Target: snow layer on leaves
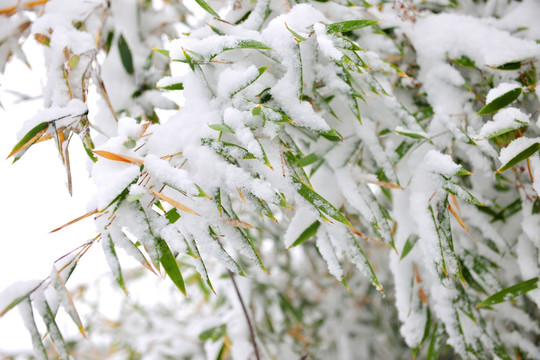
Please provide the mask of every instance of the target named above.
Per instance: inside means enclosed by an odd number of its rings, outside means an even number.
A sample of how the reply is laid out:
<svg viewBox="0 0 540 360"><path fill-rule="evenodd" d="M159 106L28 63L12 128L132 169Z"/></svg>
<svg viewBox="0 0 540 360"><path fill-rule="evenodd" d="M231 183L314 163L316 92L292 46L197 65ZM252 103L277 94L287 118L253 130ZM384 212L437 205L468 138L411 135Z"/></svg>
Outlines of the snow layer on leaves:
<svg viewBox="0 0 540 360"><path fill-rule="evenodd" d="M63 126L71 126L76 125L83 116L87 114L88 110L87 106L81 101L77 99L72 99L64 106L54 106L41 110L32 118L26 121L18 133L18 138L22 138L30 130L37 125L43 122L54 122L57 129Z"/></svg>
<svg viewBox="0 0 540 360"><path fill-rule="evenodd" d="M520 153L535 143L540 142L540 138L534 138L522 137L512 141L508 146L501 150L499 157L499 160L503 165L507 163L515 157Z"/></svg>
<svg viewBox="0 0 540 360"><path fill-rule="evenodd" d="M520 85L516 83L501 83L496 87L491 89L488 93L486 97L486 103L489 103L508 92L515 89L520 87Z"/></svg>
<svg viewBox="0 0 540 360"><path fill-rule="evenodd" d="M0 292L0 311L4 310L10 304L17 299L28 294L40 284L40 280L31 280L27 281L22 281L16 282L6 288Z"/></svg>
<svg viewBox="0 0 540 360"><path fill-rule="evenodd" d="M189 172L183 169L178 169L174 167L167 161L161 159L154 155L150 154L145 157L144 165L146 170L154 177L160 181L174 188L185 192L191 195L198 195L198 189L192 180L191 180Z"/></svg>
<svg viewBox="0 0 540 360"><path fill-rule="evenodd" d="M516 108L512 107L508 107L499 111L498 113L493 116L493 121L489 121L482 127L478 136L480 138L484 138L499 131L507 129L514 129L519 128L525 126L529 123L529 116L524 113L520 110Z"/></svg>

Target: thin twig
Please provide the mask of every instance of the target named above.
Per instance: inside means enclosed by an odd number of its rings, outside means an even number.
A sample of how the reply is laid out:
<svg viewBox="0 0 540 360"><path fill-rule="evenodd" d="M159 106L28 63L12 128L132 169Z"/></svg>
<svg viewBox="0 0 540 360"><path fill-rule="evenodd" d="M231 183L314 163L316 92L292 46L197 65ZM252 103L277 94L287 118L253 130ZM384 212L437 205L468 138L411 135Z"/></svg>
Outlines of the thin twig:
<svg viewBox="0 0 540 360"><path fill-rule="evenodd" d="M237 284L235 280L234 275L231 271L228 271L228 274L234 286L237 295L243 310L248 326L250 334L250 338L253 345L254 350L255 354L257 360L260 360L260 358L257 345L256 343L255 334L254 328L251 322L248 312L238 288Z"/></svg>

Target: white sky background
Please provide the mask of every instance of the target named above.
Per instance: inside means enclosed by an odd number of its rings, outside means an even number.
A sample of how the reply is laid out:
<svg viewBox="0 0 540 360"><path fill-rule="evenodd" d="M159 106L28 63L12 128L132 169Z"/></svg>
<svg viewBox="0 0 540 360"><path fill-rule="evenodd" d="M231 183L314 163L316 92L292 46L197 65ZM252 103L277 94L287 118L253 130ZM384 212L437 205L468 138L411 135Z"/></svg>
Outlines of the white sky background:
<svg viewBox="0 0 540 360"><path fill-rule="evenodd" d="M74 135L70 147L70 152L73 182L73 197L69 196L66 184L66 172L56 149L54 139L33 146L18 162L12 165L12 159L5 159L18 140L17 134L24 121L34 116L38 110L43 108L42 97L28 101L16 102L20 99L7 91L17 91L28 96L40 96L42 84L38 74L43 74L40 56L27 56L33 68L33 72L17 59L10 61L6 67L5 75L0 75L0 100L5 109L0 109L0 190L0 230L0 291L16 281L45 278L49 273L54 260L96 235L91 217L53 234L48 234L51 230L85 213L85 205L93 190L85 169L87 157L78 138ZM23 348L31 349L30 336L24 327L16 308L0 318L0 353ZM25 48L27 55L36 53L36 44L32 41L27 41ZM107 269L95 264L101 274ZM82 262L93 263L95 259L90 261L84 256ZM103 256L92 256L97 259Z"/></svg>

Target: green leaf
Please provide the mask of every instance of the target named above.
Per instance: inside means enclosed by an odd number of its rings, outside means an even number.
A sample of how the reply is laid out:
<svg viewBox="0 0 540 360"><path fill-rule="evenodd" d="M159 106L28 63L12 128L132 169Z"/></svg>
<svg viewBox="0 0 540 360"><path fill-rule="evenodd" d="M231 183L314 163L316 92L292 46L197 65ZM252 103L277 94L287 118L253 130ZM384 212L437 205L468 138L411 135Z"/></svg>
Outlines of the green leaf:
<svg viewBox="0 0 540 360"><path fill-rule="evenodd" d="M517 70L521 68L522 62L523 61L517 61L513 62L509 62L499 66L494 67L494 69L501 70Z"/></svg>
<svg viewBox="0 0 540 360"><path fill-rule="evenodd" d="M309 178L305 172L302 166L297 158L292 152L288 151L284 151L283 153L285 157L286 161L289 166L289 168L293 174L293 176L295 176L303 183L311 188L312 188Z"/></svg>
<svg viewBox="0 0 540 360"><path fill-rule="evenodd" d="M102 244L105 255L106 261L112 272L116 282L124 292L126 295L128 294L123 277L120 264L115 250L114 244L111 238L110 234L102 238Z"/></svg>
<svg viewBox="0 0 540 360"><path fill-rule="evenodd" d="M215 294L215 291L211 282L206 266L198 248L197 244L191 235L189 238L190 244L188 244L194 253L195 256L200 263L201 265L201 269L197 268L197 270L204 279L205 279L206 283L212 292Z"/></svg>
<svg viewBox="0 0 540 360"><path fill-rule="evenodd" d="M334 129L332 127L329 131L323 132L319 132L320 136L321 135L328 140L333 141L342 141L343 137Z"/></svg>
<svg viewBox="0 0 540 360"><path fill-rule="evenodd" d="M153 50L167 57L168 59L169 57L169 50L153 48Z"/></svg>
<svg viewBox="0 0 540 360"><path fill-rule="evenodd" d="M57 292L62 305L73 321L76 325L83 336L85 336L84 328L82 322L76 309L73 303L72 298L67 289L64 281L54 265L50 277L52 285Z"/></svg>
<svg viewBox="0 0 540 360"><path fill-rule="evenodd" d="M118 43L118 47L122 63L126 72L130 75L134 73L133 60L131 51L125 39L122 34L119 36Z"/></svg>
<svg viewBox="0 0 540 360"><path fill-rule="evenodd" d="M271 50L271 47L261 42L254 40L239 40L235 47L231 48L226 48L223 50L231 50L236 48L245 49L258 49Z"/></svg>
<svg viewBox="0 0 540 360"><path fill-rule="evenodd" d="M401 254L400 260L403 260L414 247L418 240L419 240L419 236L415 234L413 234L408 237L402 251L402 256Z"/></svg>
<svg viewBox="0 0 540 360"><path fill-rule="evenodd" d="M223 132L234 134L234 130L229 126L225 124L209 124L208 126L213 129L218 131Z"/></svg>
<svg viewBox="0 0 540 360"><path fill-rule="evenodd" d="M285 22L285 25L287 29L294 37L297 42L300 42L308 40L304 37L300 35L296 32L290 28L289 27Z"/></svg>
<svg viewBox="0 0 540 360"><path fill-rule="evenodd" d="M415 139L429 139L426 135L425 133L417 132L409 130L403 129L397 130L396 128L395 132L400 135L406 136Z"/></svg>
<svg viewBox="0 0 540 360"><path fill-rule="evenodd" d="M47 328L48 334L60 356L60 359L69 359L69 353L62 335L55 320L55 316L52 311L44 296L41 300L43 303L37 308Z"/></svg>
<svg viewBox="0 0 540 360"><path fill-rule="evenodd" d="M123 144L126 148L131 149L133 149L136 145L136 141L134 139L130 138L128 138L128 140Z"/></svg>
<svg viewBox="0 0 540 360"><path fill-rule="evenodd" d="M195 0L200 7L212 15L218 18L220 18L218 14L203 0Z"/></svg>
<svg viewBox="0 0 540 360"><path fill-rule="evenodd" d="M451 194L455 195L455 196L472 204L482 206L486 206L478 200L467 190L460 185L448 179L442 186L444 190Z"/></svg>
<svg viewBox="0 0 540 360"><path fill-rule="evenodd" d="M183 83L174 83L176 84L171 84L166 86L160 87L155 86L159 89L166 90L183 90Z"/></svg>
<svg viewBox="0 0 540 360"><path fill-rule="evenodd" d="M29 297L26 297L20 306L22 307L21 311L24 311L25 316L22 317L25 325L31 336L32 344L37 360L48 360L47 352L42 341L42 338L40 334L36 325L32 308L31 302Z"/></svg>
<svg viewBox="0 0 540 360"><path fill-rule="evenodd" d="M170 224L174 224L180 217L176 208L173 207L173 208L168 211L167 212L165 215L166 219L168 220Z"/></svg>
<svg viewBox="0 0 540 360"><path fill-rule="evenodd" d="M215 342L225 335L226 331L226 324L222 324L222 325L214 327L211 328L204 331L199 334L199 339L202 341L212 340L212 342Z"/></svg>
<svg viewBox="0 0 540 360"><path fill-rule="evenodd" d="M425 360L439 360L439 354L442 348L444 331L442 326L437 322L434 325L430 342L427 355Z"/></svg>
<svg viewBox="0 0 540 360"><path fill-rule="evenodd" d="M476 65L474 61L468 57L464 55L463 55L459 58L451 59L449 60L460 66L470 68L476 68Z"/></svg>
<svg viewBox="0 0 540 360"><path fill-rule="evenodd" d="M517 129L523 128L524 127L528 125L526 124L521 124L517 123L516 126L509 127L501 129L498 130L484 137L484 139L491 139L514 131Z"/></svg>
<svg viewBox="0 0 540 360"><path fill-rule="evenodd" d="M302 244L314 236L315 236L320 225L320 221L316 221L313 223L305 229L293 243L293 244L288 247L288 249L290 249L297 246Z"/></svg>
<svg viewBox="0 0 540 360"><path fill-rule="evenodd" d="M186 296L186 291L185 286L182 275L179 269L177 262L166 242L161 238L157 236L156 241L158 252L159 261L163 266L166 272L169 276L178 289Z"/></svg>
<svg viewBox="0 0 540 360"><path fill-rule="evenodd" d="M326 214L332 218L348 226L352 227L351 223L347 220L345 216L329 202L313 190L303 183L293 177L293 182L300 185L298 192L301 196L316 208L320 211Z"/></svg>
<svg viewBox="0 0 540 360"><path fill-rule="evenodd" d="M232 93L231 93L230 97L232 98L233 97L238 93L256 81L270 66L266 66L264 67L258 68L258 72L257 76L252 79L251 79L246 83L244 84L238 89Z"/></svg>
<svg viewBox="0 0 540 360"><path fill-rule="evenodd" d="M205 138L201 139L202 144L210 147L218 154L223 156L227 158L244 159L256 159L256 157L245 148L236 144L227 142L219 141L212 139Z"/></svg>
<svg viewBox="0 0 540 360"><path fill-rule="evenodd" d="M496 98L489 103L484 106L476 115L485 115L493 113L510 104L518 98L522 92L522 88L518 87L507 92Z"/></svg>
<svg viewBox="0 0 540 360"><path fill-rule="evenodd" d="M36 286L24 292L19 296L10 301L4 308L0 309L0 317L4 315L10 310L17 305L22 301L29 297L29 295L39 287L38 283Z"/></svg>
<svg viewBox="0 0 540 360"><path fill-rule="evenodd" d="M380 21L376 20L352 20L348 21L340 22L330 24L326 26L327 33L347 32L359 29L377 24Z"/></svg>
<svg viewBox="0 0 540 360"><path fill-rule="evenodd" d="M516 297L538 288L538 284L539 278L535 277L504 289L492 295L477 305L476 308L490 307L490 306L510 300Z"/></svg>
<svg viewBox="0 0 540 360"><path fill-rule="evenodd" d="M529 147L522 151L497 170L496 173L500 173L503 172L529 157L536 153L536 152L540 150L540 143L536 142L529 146Z"/></svg>
<svg viewBox="0 0 540 360"><path fill-rule="evenodd" d="M33 128L26 134L24 136L14 147L11 152L7 157L8 158L17 153L24 150L19 156L15 157L14 162L21 158L25 151L38 140L45 132L48 128L50 122L42 122Z"/></svg>

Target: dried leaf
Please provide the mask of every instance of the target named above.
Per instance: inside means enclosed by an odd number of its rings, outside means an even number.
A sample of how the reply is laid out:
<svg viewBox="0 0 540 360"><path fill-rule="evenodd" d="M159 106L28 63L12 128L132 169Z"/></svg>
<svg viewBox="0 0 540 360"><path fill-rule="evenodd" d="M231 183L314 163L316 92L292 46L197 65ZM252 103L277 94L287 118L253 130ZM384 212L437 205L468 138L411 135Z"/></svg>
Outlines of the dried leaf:
<svg viewBox="0 0 540 360"><path fill-rule="evenodd" d="M113 153L107 151L101 150L92 150L92 152L100 156L110 160L128 163L133 164L138 164L140 165L144 163L144 160L127 156Z"/></svg>
<svg viewBox="0 0 540 360"><path fill-rule="evenodd" d="M153 195L166 202L178 209L195 215L200 216L200 215L193 210L177 201L166 196L161 193L155 191L151 189L148 190L153 194Z"/></svg>

